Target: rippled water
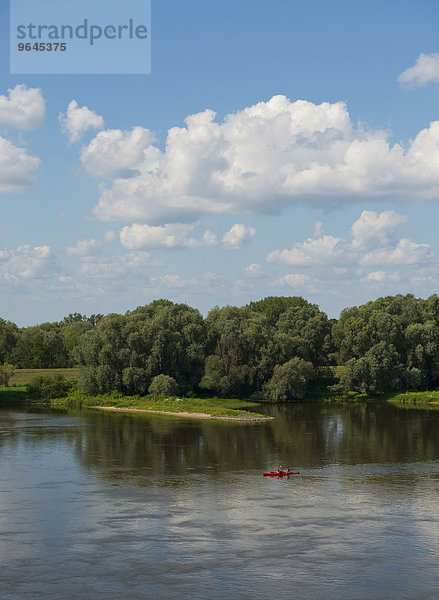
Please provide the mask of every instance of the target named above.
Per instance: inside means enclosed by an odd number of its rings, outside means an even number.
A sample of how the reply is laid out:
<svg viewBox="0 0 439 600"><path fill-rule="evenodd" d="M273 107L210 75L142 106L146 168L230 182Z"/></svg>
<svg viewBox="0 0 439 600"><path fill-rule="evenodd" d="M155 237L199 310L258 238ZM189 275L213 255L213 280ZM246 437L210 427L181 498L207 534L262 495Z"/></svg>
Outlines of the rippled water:
<svg viewBox="0 0 439 600"><path fill-rule="evenodd" d="M261 424L239 424L93 412L70 413L0 410L0 596L2 600L35 599L226 599L433 599L439 597L439 434L439 412L421 412L378 406L341 406L297 405L273 408L276 420ZM260 473L280 463L300 470L300 475L287 480L264 479Z"/></svg>

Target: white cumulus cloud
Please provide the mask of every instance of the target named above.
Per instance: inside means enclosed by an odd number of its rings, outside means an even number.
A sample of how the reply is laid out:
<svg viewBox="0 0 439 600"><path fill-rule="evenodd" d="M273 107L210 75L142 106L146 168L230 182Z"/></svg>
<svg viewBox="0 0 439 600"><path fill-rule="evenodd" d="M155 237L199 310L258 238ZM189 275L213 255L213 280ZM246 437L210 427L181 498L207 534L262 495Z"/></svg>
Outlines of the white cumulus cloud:
<svg viewBox="0 0 439 600"><path fill-rule="evenodd" d="M98 133L88 146L83 148L81 154L81 161L86 170L91 174L98 177L112 180L133 178L140 175L140 170L146 162L150 170L154 171L154 157L158 152L152 145L155 139L151 131L140 127L134 127L132 131L108 130Z"/></svg>
<svg viewBox="0 0 439 600"><path fill-rule="evenodd" d="M429 82L439 82L439 53L426 54L421 53L418 57L414 65L403 71L397 78L400 84L412 86L422 86Z"/></svg>
<svg viewBox="0 0 439 600"><path fill-rule="evenodd" d="M160 287L171 288L187 288L193 286L201 284L197 279L186 279L182 278L179 274L166 274L158 277L151 277L150 279L151 283Z"/></svg>
<svg viewBox="0 0 439 600"><path fill-rule="evenodd" d="M238 249L252 238L256 232L254 228L245 226L244 224L236 224L228 231L223 235L220 243L216 234L210 230L206 230L200 240L188 236L197 226L193 224L175 223L160 225L152 225L135 223L134 225L124 227L120 234L120 240L122 245L126 248L131 250L150 249L164 249L197 248L208 246L222 246L228 249Z"/></svg>
<svg viewBox="0 0 439 600"><path fill-rule="evenodd" d="M70 142L76 142L80 140L87 130L92 129L102 129L104 126L104 122L103 117L97 114L86 106L80 107L76 101L72 100L68 106L66 114L60 113L58 118L60 122L62 131L68 136Z"/></svg>
<svg viewBox="0 0 439 600"><path fill-rule="evenodd" d="M46 245L33 247L30 245L23 245L12 251L4 251L0 259L0 279L13 282L44 277L54 270L54 258L50 247Z"/></svg>
<svg viewBox="0 0 439 600"><path fill-rule="evenodd" d="M18 84L12 89L8 89L8 95L0 95L0 124L14 127L25 130L31 130L40 128L44 124L46 113L45 102L40 88L29 88L24 84Z"/></svg>
<svg viewBox="0 0 439 600"><path fill-rule="evenodd" d="M315 104L304 100L291 101L280 95L228 115L222 122L215 122L215 112L209 110L186 117L185 126L170 128L163 150L158 147L151 131L137 126L132 131L110 130L100 132L81 153L81 162L90 174L106 180L93 214L99 219L154 223L187 222L208 214L250 213L255 214L278 213L287 205L302 203L322 205L383 198L401 201L435 200L439 198L439 121L434 121L404 147L399 144L390 144L387 133L379 130L366 130L353 124L344 102Z"/></svg>
<svg viewBox="0 0 439 600"><path fill-rule="evenodd" d="M310 281L310 277L304 274L288 274L276 280L273 283L274 286L282 286L297 287L302 286L306 283Z"/></svg>
<svg viewBox="0 0 439 600"><path fill-rule="evenodd" d="M433 260L433 254L428 244L419 244L404 238L400 240L395 248L378 248L360 257L359 263L363 265L418 265L428 263Z"/></svg>
<svg viewBox="0 0 439 600"><path fill-rule="evenodd" d="M296 242L290 249L274 250L267 255L267 262L289 267L304 267L313 278L313 286L318 281L336 281L352 285L355 282L387 284L409 280L414 275L424 271L429 275L437 271L439 267L431 247L425 243L418 243L406 238L394 239L396 228L407 221L407 217L392 211L377 213L373 211L364 211L351 227L352 243L332 235L321 235L317 238L310 238L302 242ZM288 274L274 281L274 285L300 285L303 279L302 274ZM389 273L388 269L394 267L398 267L398 272ZM319 225L317 232L321 234L322 229Z"/></svg>
<svg viewBox="0 0 439 600"><path fill-rule="evenodd" d="M231 249L239 249L244 244L249 242L253 238L257 231L252 227L248 227L242 223L233 225L231 229L224 234L221 241L224 246Z"/></svg>
<svg viewBox="0 0 439 600"><path fill-rule="evenodd" d="M268 275L267 274L261 264L256 263L252 263L243 269L242 272L246 277L253 278L258 278L265 277Z"/></svg>
<svg viewBox="0 0 439 600"><path fill-rule="evenodd" d="M187 237L190 232L194 229L194 225L182 224L177 223L175 224L168 224L161 226L152 226L145 224L134 224L129 227L124 227L120 234L120 241L124 247L133 250L148 249L193 247L202 244L192 238Z"/></svg>
<svg viewBox="0 0 439 600"><path fill-rule="evenodd" d="M343 251L342 246L343 239L329 235L325 235L319 238L310 238L302 242L295 243L291 249L277 250L270 253L267 257L267 262L272 263L299 266L307 266L318 265L323 263L332 262L341 256Z"/></svg>
<svg viewBox="0 0 439 600"><path fill-rule="evenodd" d="M110 243L116 239L116 235L114 231L109 231L105 233L103 240L99 240L95 238L88 238L78 241L75 246L67 247L65 253L79 259L83 259L91 255L105 243Z"/></svg>
<svg viewBox="0 0 439 600"><path fill-rule="evenodd" d="M408 219L407 215L402 215L393 210L384 211L380 213L365 210L361 213L360 217L352 226L351 230L353 239L352 244L353 248L360 250L378 244L383 245L387 245L398 226L404 224Z"/></svg>
<svg viewBox="0 0 439 600"><path fill-rule="evenodd" d="M207 246L214 246L219 244L219 242L216 234L210 230L206 230L203 235L203 244Z"/></svg>
<svg viewBox="0 0 439 600"><path fill-rule="evenodd" d="M0 137L0 194L22 192L34 181L31 174L40 164L39 159L28 154L25 149L15 146L7 139Z"/></svg>
<svg viewBox="0 0 439 600"><path fill-rule="evenodd" d="M367 282L374 282L381 283L387 281L391 281L395 282L400 280L399 273L396 272L388 275L385 271L380 270L373 272L369 273L365 278Z"/></svg>
<svg viewBox="0 0 439 600"><path fill-rule="evenodd" d="M79 240L75 246L69 247L66 249L66 253L71 256L79 258L90 255L93 251L101 245L97 239L91 238L87 238L89 239Z"/></svg>

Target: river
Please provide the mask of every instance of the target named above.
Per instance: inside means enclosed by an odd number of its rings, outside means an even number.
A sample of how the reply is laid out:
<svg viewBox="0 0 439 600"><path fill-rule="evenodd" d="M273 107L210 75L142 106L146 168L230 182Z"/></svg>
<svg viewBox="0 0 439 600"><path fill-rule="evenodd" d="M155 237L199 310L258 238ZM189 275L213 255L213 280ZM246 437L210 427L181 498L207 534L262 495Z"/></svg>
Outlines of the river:
<svg viewBox="0 0 439 600"><path fill-rule="evenodd" d="M4 408L0 410L0 596L2 600L98 600L174 599L283 600L431 600L439 595L439 411L414 411L379 405L332 405L304 404L269 407L276 420L262 423L236 423L90 411L69 412ZM279 464L299 470L300 475L281 480L262 477L262 472Z"/></svg>

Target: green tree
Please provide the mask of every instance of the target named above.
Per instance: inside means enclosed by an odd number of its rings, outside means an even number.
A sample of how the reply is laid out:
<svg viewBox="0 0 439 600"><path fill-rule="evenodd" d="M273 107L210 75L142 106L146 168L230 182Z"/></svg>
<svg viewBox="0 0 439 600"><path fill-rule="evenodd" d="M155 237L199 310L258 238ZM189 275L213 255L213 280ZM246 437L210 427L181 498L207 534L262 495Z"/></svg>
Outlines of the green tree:
<svg viewBox="0 0 439 600"><path fill-rule="evenodd" d="M347 390L356 390L364 393L373 394L379 394L399 389L403 386L404 378L404 372L403 365L400 364L400 358L394 346L385 342L380 342L366 352L364 356L358 359L352 359L347 363L345 371L341 379L341 385Z"/></svg>
<svg viewBox="0 0 439 600"><path fill-rule="evenodd" d="M312 364L298 357L295 357L284 364L275 366L272 378L264 385L264 399L271 402L285 402L302 399L305 397L309 385L315 376L315 372Z"/></svg>
<svg viewBox="0 0 439 600"><path fill-rule="evenodd" d="M333 328L333 338L338 354L339 364L346 364L346 370L342 380L345 389L358 389L372 393L379 393L403 388L412 389L433 388L439 386L439 299L436 294L425 300L416 298L410 294L383 297L358 307L349 308L342 311L340 318Z"/></svg>
<svg viewBox="0 0 439 600"><path fill-rule="evenodd" d="M0 318L0 364L7 360L12 353L15 346L19 337L19 332L17 326L13 323Z"/></svg>
<svg viewBox="0 0 439 600"><path fill-rule="evenodd" d="M163 374L161 374L154 377L148 389L149 394L156 396L176 396L179 392L179 388L177 383L174 378Z"/></svg>
<svg viewBox="0 0 439 600"><path fill-rule="evenodd" d="M86 332L91 330L93 326L88 320L78 320L76 321L72 321L62 327L62 335L65 349L68 355L68 361L70 367L78 363L77 351L76 350L82 337Z"/></svg>
<svg viewBox="0 0 439 600"><path fill-rule="evenodd" d="M57 323L44 323L40 325L24 328L20 330L20 334L12 356L14 363L21 368L61 368L69 366L69 358L68 353L65 347L64 340L60 325Z"/></svg>
<svg viewBox="0 0 439 600"><path fill-rule="evenodd" d="M221 395L247 395L258 388L258 365L261 359L263 347L266 345L270 330L266 316L262 313L253 311L248 307L237 307L227 306L220 309L216 307L210 311L206 319L208 356L205 365L205 372L200 384L202 388L210 390Z"/></svg>
<svg viewBox="0 0 439 600"><path fill-rule="evenodd" d="M8 386L10 378L14 375L14 367L6 362L1 365L0 366L0 386Z"/></svg>
<svg viewBox="0 0 439 600"><path fill-rule="evenodd" d="M115 390L125 394L146 394L153 377L161 374L173 377L182 390L188 390L196 386L201 378L205 355L205 327L200 313L184 304L175 304L166 300L160 300L139 308L124 315L107 315L95 327L82 336L75 352L76 358L83 367L79 381L79 388L89 392L110 392Z"/></svg>

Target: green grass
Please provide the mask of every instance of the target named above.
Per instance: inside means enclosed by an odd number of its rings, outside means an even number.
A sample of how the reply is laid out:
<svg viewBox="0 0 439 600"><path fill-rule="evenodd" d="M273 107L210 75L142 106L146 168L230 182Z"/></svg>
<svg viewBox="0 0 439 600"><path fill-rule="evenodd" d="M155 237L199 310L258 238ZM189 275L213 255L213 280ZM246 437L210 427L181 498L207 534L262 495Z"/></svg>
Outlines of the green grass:
<svg viewBox="0 0 439 600"><path fill-rule="evenodd" d="M345 403L374 401L372 402L387 402L395 406L403 408L414 408L435 410L439 410L439 390L430 391L406 392L399 392L376 395L369 395L357 392L335 393L326 397L322 397L320 400L327 402Z"/></svg>
<svg viewBox="0 0 439 600"><path fill-rule="evenodd" d="M245 410L259 405L256 403L235 399L205 398L153 397L148 396L144 397L134 396L130 397L113 395L102 395L86 398L82 398L78 400L70 399L66 400L66 406L81 406L85 408L102 407L110 407L173 412L204 413L217 417L262 417L265 416L254 412L249 412Z"/></svg>
<svg viewBox="0 0 439 600"><path fill-rule="evenodd" d="M14 375L9 382L9 386L21 386L29 384L32 379L37 376L53 376L59 374L63 376L67 380L77 379L79 375L79 368L65 368L61 369L16 369Z"/></svg>
<svg viewBox="0 0 439 600"><path fill-rule="evenodd" d="M398 393L387 396L387 401L396 405L409 408L426 408L439 410L439 390L432 390L434 391L411 392Z"/></svg>

